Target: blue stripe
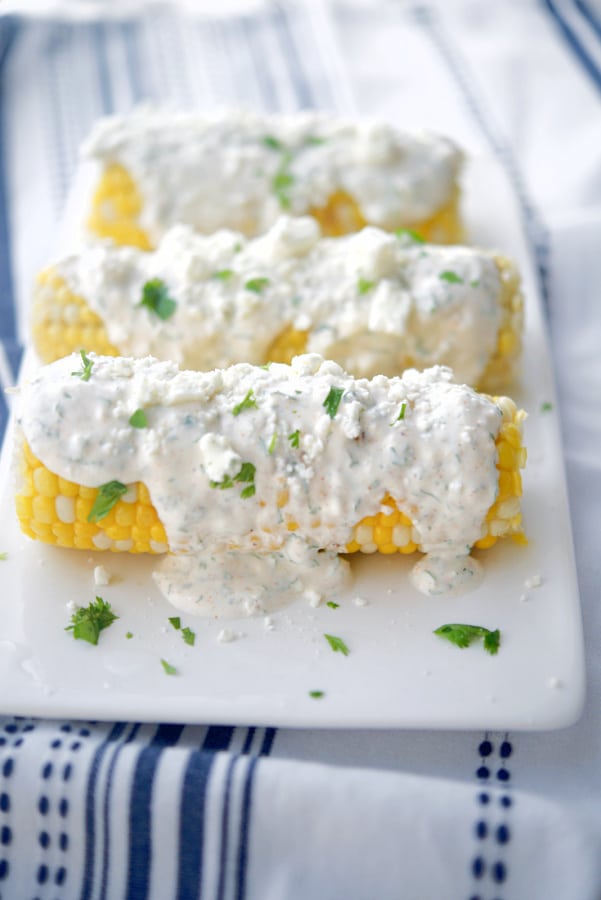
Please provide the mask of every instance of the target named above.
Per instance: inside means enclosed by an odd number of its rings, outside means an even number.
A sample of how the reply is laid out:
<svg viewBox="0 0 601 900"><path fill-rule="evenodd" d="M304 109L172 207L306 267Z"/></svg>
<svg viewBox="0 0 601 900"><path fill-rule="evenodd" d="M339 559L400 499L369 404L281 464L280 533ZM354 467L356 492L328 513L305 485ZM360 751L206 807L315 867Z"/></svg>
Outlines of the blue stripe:
<svg viewBox="0 0 601 900"><path fill-rule="evenodd" d="M598 38L601 39L601 20L598 19L595 14L583 0L575 0L575 5L583 17L586 19Z"/></svg>
<svg viewBox="0 0 601 900"><path fill-rule="evenodd" d="M270 754L271 752L277 731L277 729L269 727L265 729L265 733L260 751L260 755L265 756Z"/></svg>
<svg viewBox="0 0 601 900"><path fill-rule="evenodd" d="M135 724L127 737L114 751L108 768L103 807L103 820L104 818L102 872L101 891L100 896L102 900L106 897L106 893L108 880L110 834L109 819L110 821L110 799L114 773L119 756L126 745L131 743L136 736L140 728L140 724Z"/></svg>
<svg viewBox="0 0 601 900"><path fill-rule="evenodd" d="M582 44L577 34L563 16L556 6L553 0L541 0L543 6L547 9L554 21L559 31L577 59L593 81L598 89L601 90L601 71L586 49Z"/></svg>
<svg viewBox="0 0 601 900"><path fill-rule="evenodd" d="M252 757L247 770L243 792L241 813L240 834L236 879L236 900L244 900L246 893L246 882L249 846L251 807L255 773L259 757Z"/></svg>
<svg viewBox="0 0 601 900"><path fill-rule="evenodd" d="M134 773L131 793L129 827L129 847L128 878L126 894L128 900L147 900L150 883L150 868L152 851L151 834L152 810L152 793L155 776L161 756L166 747L176 744L185 726L172 724L161 724L158 728L150 744L141 751L137 761Z"/></svg>
<svg viewBox="0 0 601 900"><path fill-rule="evenodd" d="M110 68L107 55L107 27L102 23L91 25L91 29L95 55L97 75L98 78L103 114L110 114L114 109L114 101L111 81Z"/></svg>
<svg viewBox="0 0 601 900"><path fill-rule="evenodd" d="M526 237L535 266L538 284L547 316L549 312L549 257L550 249L548 231L527 192L521 171L510 148L491 123L490 113L484 113L473 87L473 79L464 62L459 58L457 49L451 45L429 9L425 6L417 6L412 11L416 23L421 26L438 51L476 124L503 167L514 189L523 220Z"/></svg>
<svg viewBox="0 0 601 900"><path fill-rule="evenodd" d="M248 728L246 737L241 751L242 755L249 754L256 731L255 727Z"/></svg>
<svg viewBox="0 0 601 900"><path fill-rule="evenodd" d="M242 757L236 756L230 760L228 765L223 792L220 840L219 875L216 896L216 900L224 900L226 883L226 875L227 857L229 838L229 825L231 794L231 787L234 769L238 761Z"/></svg>
<svg viewBox="0 0 601 900"><path fill-rule="evenodd" d="M125 723L114 724L105 741L98 746L91 763L86 792L86 802L85 819L86 823L85 838L84 879L81 894L81 900L89 900L91 895L95 861L94 856L95 834L95 791L101 762L110 745L120 738L126 727Z"/></svg>
<svg viewBox="0 0 601 900"><path fill-rule="evenodd" d="M182 798L179 828L179 859L177 899L184 900L200 897L202 888L202 859L204 835L205 800L208 781L216 756L216 751L225 750L229 747L233 733L233 728L221 726L214 726L209 728L201 751L194 751L191 755L185 772L181 794Z"/></svg>
<svg viewBox="0 0 601 900"><path fill-rule="evenodd" d="M283 56L287 63L293 86L295 90L300 108L314 108L316 104L314 95L302 63L302 56L293 38L288 18L288 11L282 6L277 6L273 11L273 20L282 45Z"/></svg>
<svg viewBox="0 0 601 900"><path fill-rule="evenodd" d="M14 303L14 287L11 250L7 160L6 153L6 137L7 131L5 85L3 72L13 46L21 27L20 20L12 16L0 17L0 337L16 338L16 323ZM6 405L3 401L2 420L2 434L4 429L6 414Z"/></svg>

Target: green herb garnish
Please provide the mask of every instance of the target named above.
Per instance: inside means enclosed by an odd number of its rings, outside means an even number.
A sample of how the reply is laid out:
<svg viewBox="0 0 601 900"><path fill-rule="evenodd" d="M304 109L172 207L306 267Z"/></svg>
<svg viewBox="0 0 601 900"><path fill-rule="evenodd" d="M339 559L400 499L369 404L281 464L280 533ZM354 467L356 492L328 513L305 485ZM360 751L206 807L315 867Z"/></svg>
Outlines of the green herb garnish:
<svg viewBox="0 0 601 900"><path fill-rule="evenodd" d="M333 601L327 601L326 605L330 608L335 609L339 608L340 604L337 603Z"/></svg>
<svg viewBox="0 0 601 900"><path fill-rule="evenodd" d="M464 280L457 273L447 270L439 274L439 278L444 281L451 284L463 284Z"/></svg>
<svg viewBox="0 0 601 900"><path fill-rule="evenodd" d="M266 277L257 277L247 281L244 286L246 290L251 291L258 294L269 284L270 279Z"/></svg>
<svg viewBox="0 0 601 900"><path fill-rule="evenodd" d="M406 402L403 402L401 405L400 411L396 420L394 421L400 421L404 420L405 416L406 408Z"/></svg>
<svg viewBox="0 0 601 900"><path fill-rule="evenodd" d="M184 627L181 631L182 636L185 643L191 646L195 645L195 640L196 634L188 627Z"/></svg>
<svg viewBox="0 0 601 900"><path fill-rule="evenodd" d="M125 635L126 639L128 639L128 640L133 638L133 634L131 631L127 631Z"/></svg>
<svg viewBox="0 0 601 900"><path fill-rule="evenodd" d="M99 487L97 495L89 514L87 518L87 522L97 522L106 517L122 496L128 491L128 487L115 479Z"/></svg>
<svg viewBox="0 0 601 900"><path fill-rule="evenodd" d="M341 400L345 390L342 388L331 387L327 396L322 405L326 408L327 413L332 420L335 417Z"/></svg>
<svg viewBox="0 0 601 900"><path fill-rule="evenodd" d="M147 427L148 423L146 415L144 409L137 409L131 416L129 420L129 424L133 427L140 429Z"/></svg>
<svg viewBox="0 0 601 900"><path fill-rule="evenodd" d="M235 272L231 269L224 269L213 273L212 278L224 281L232 277Z"/></svg>
<svg viewBox="0 0 601 900"><path fill-rule="evenodd" d="M175 666L174 666L164 659L161 658L160 662L166 674L173 675L177 674L177 670Z"/></svg>
<svg viewBox="0 0 601 900"><path fill-rule="evenodd" d="M218 488L222 490L226 489L233 488L236 482L248 484L242 490L240 496L244 499L255 495L255 486L254 481L256 468L251 462L244 462L239 472L233 478L227 474L221 482L211 481L209 485L213 488Z"/></svg>
<svg viewBox="0 0 601 900"><path fill-rule="evenodd" d="M173 315L178 304L169 296L167 287L161 279L155 278L145 283L143 287L142 298L139 305L144 306L156 315L162 320L167 320Z"/></svg>
<svg viewBox="0 0 601 900"><path fill-rule="evenodd" d="M272 181L272 187L277 197L282 209L289 209L291 205L291 200L288 190L295 180L291 172L289 171L289 167L292 161L292 153L285 149L282 156L281 164Z"/></svg>
<svg viewBox="0 0 601 900"><path fill-rule="evenodd" d="M232 414L237 417L242 411L253 408L257 408L257 404L254 397L254 393L253 389L250 389L242 401L234 406L232 410Z"/></svg>
<svg viewBox="0 0 601 900"><path fill-rule="evenodd" d="M271 438L270 442L267 449L269 454L273 453L277 444L278 436L277 432L274 432L274 433Z"/></svg>
<svg viewBox="0 0 601 900"><path fill-rule="evenodd" d="M542 403L541 404L541 412L548 412L552 410L553 409L553 405L550 401L546 401Z"/></svg>
<svg viewBox="0 0 601 900"><path fill-rule="evenodd" d="M339 637L332 635L328 634L324 634L324 636L328 642L331 648L335 652L341 652L344 656L348 656L350 651L344 641Z"/></svg>
<svg viewBox="0 0 601 900"><path fill-rule="evenodd" d="M181 627L181 618L176 616L177 617L169 617L169 619L168 620L174 629L179 630Z"/></svg>
<svg viewBox="0 0 601 900"><path fill-rule="evenodd" d="M500 645L500 631L497 629L492 631L484 627L464 624L446 624L436 629L433 633L442 637L461 648L466 648L474 641L482 638L484 648L489 654L494 655L497 653Z"/></svg>
<svg viewBox="0 0 601 900"><path fill-rule="evenodd" d="M262 140L265 146L273 150L278 151L283 151L283 146L278 139L271 135L265 135Z"/></svg>
<svg viewBox="0 0 601 900"><path fill-rule="evenodd" d="M82 381L89 381L94 363L94 361L88 358L85 351L80 349L80 354L82 361L82 369L71 373L72 376L80 377Z"/></svg>
<svg viewBox="0 0 601 900"><path fill-rule="evenodd" d="M305 140L305 144L311 146L316 146L321 145L325 143L325 138L312 135L308 135Z"/></svg>
<svg viewBox="0 0 601 900"><path fill-rule="evenodd" d="M297 429L296 431L288 435L288 440L290 443L291 447L295 448L299 448L300 438L300 430Z"/></svg>
<svg viewBox="0 0 601 900"><path fill-rule="evenodd" d="M313 691L309 691L309 696L314 699L320 699L324 697L325 695L324 691L318 690L311 690Z"/></svg>
<svg viewBox="0 0 601 900"><path fill-rule="evenodd" d="M72 615L71 622L64 630L72 632L75 639L86 641L93 645L97 645L100 632L111 625L118 617L112 610L110 604L97 595L95 600L86 607L78 607Z"/></svg>
<svg viewBox="0 0 601 900"><path fill-rule="evenodd" d="M469 282L470 287L474 288L474 289L479 287L480 283L480 281L478 280L473 280Z"/></svg>
<svg viewBox="0 0 601 900"><path fill-rule="evenodd" d="M400 228L396 229L394 233L397 238L405 238L410 240L411 242L421 244L425 243L424 239L419 233L412 229L408 228Z"/></svg>
<svg viewBox="0 0 601 900"><path fill-rule="evenodd" d="M6 552L0 552L0 561L4 561L8 559L8 553Z"/></svg>
<svg viewBox="0 0 601 900"><path fill-rule="evenodd" d="M375 281L362 278L359 278L357 286L359 294L364 295L373 289L376 283Z"/></svg>

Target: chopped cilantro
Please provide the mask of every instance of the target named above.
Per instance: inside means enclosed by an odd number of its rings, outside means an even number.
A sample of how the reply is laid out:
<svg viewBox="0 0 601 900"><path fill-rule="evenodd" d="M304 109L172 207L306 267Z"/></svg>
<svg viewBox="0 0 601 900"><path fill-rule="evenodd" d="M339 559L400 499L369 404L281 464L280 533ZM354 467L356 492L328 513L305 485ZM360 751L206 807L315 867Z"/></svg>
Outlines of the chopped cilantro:
<svg viewBox="0 0 601 900"><path fill-rule="evenodd" d="M240 252L242 249L242 244L239 242L238 242L234 245L233 249L233 252L236 253Z"/></svg>
<svg viewBox="0 0 601 900"><path fill-rule="evenodd" d="M270 442L267 449L268 449L268 453L271 454L274 452L277 443L278 435L275 431L271 438Z"/></svg>
<svg viewBox="0 0 601 900"><path fill-rule="evenodd" d="M359 294L363 295L367 293L372 290L376 283L375 281L362 278L359 278L357 286Z"/></svg>
<svg viewBox="0 0 601 900"><path fill-rule="evenodd" d="M233 276L234 272L232 269L224 269L215 272L211 277L215 279L221 280L223 281L227 280Z"/></svg>
<svg viewBox="0 0 601 900"><path fill-rule="evenodd" d="M6 552L0 552L0 561L4 561L8 559L8 553Z"/></svg>
<svg viewBox="0 0 601 900"><path fill-rule="evenodd" d="M419 233L412 229L408 228L400 228L396 229L394 233L397 238L407 239L411 242L421 244L425 243L424 239Z"/></svg>
<svg viewBox="0 0 601 900"><path fill-rule="evenodd" d="M400 421L404 420L405 416L406 408L406 402L401 403L401 407L397 418L396 421Z"/></svg>
<svg viewBox="0 0 601 900"><path fill-rule="evenodd" d="M483 644L484 648L489 654L494 655L497 653L500 645L500 631L497 629L492 631L484 627L465 624L456 624L446 624L436 629L433 633L442 637L461 648L467 648L473 641L483 638Z"/></svg>
<svg viewBox="0 0 601 900"><path fill-rule="evenodd" d="M162 320L167 320L173 315L178 304L169 296L167 287L161 279L155 278L145 283L143 287L142 298L139 305L144 306L157 316Z"/></svg>
<svg viewBox="0 0 601 900"><path fill-rule="evenodd" d="M541 412L548 412L552 410L553 409L553 405L550 401L546 401L542 403L541 404Z"/></svg>
<svg viewBox="0 0 601 900"><path fill-rule="evenodd" d="M133 427L140 429L146 428L148 424L147 418L144 409L137 409L131 416L129 420L129 424Z"/></svg>
<svg viewBox="0 0 601 900"><path fill-rule="evenodd" d="M119 500L127 491L128 487L119 481L114 480L100 486L95 500L87 518L87 522L97 522L106 517Z"/></svg>
<svg viewBox="0 0 601 900"><path fill-rule="evenodd" d="M464 280L457 273L447 270L439 274L439 278L444 281L450 284L463 284Z"/></svg>
<svg viewBox="0 0 601 900"><path fill-rule="evenodd" d="M295 180L293 175L289 170L290 163L292 162L292 154L288 151L283 151L281 164L272 181L272 187L277 197L282 209L289 209L291 205L291 200L288 190Z"/></svg>
<svg viewBox="0 0 601 900"><path fill-rule="evenodd" d="M281 151L283 150L283 146L278 139L271 135L265 135L262 140L265 146L272 150Z"/></svg>
<svg viewBox="0 0 601 900"><path fill-rule="evenodd" d="M308 135L305 140L305 144L311 146L316 146L321 145L325 143L325 138L318 136L312 135Z"/></svg>
<svg viewBox="0 0 601 900"><path fill-rule="evenodd" d="M177 670L175 666L174 666L164 659L162 657L160 661L165 673L169 675L173 675L177 674Z"/></svg>
<svg viewBox="0 0 601 900"><path fill-rule="evenodd" d="M326 408L327 413L331 419L335 418L340 402L344 393L344 389L342 388L331 387L327 396L322 405Z"/></svg>
<svg viewBox="0 0 601 900"><path fill-rule="evenodd" d="M80 377L82 381L89 381L94 363L94 361L89 359L84 350L80 350L80 354L82 361L82 369L71 373L72 376Z"/></svg>
<svg viewBox="0 0 601 900"><path fill-rule="evenodd" d="M480 286L480 281L476 279L469 282L470 287L474 288L474 289Z"/></svg>
<svg viewBox="0 0 601 900"><path fill-rule="evenodd" d="M300 441L300 432L298 428L296 431L288 435L288 440L293 448L298 448Z"/></svg>
<svg viewBox="0 0 601 900"><path fill-rule="evenodd" d="M179 630L181 627L181 618L177 616L173 616L175 617L169 617L169 619L168 620L174 629Z"/></svg>
<svg viewBox="0 0 601 900"><path fill-rule="evenodd" d="M112 610L110 604L97 595L95 600L86 607L78 607L72 615L71 622L64 630L72 632L75 639L84 640L97 646L100 632L110 626L118 617Z"/></svg>
<svg viewBox="0 0 601 900"><path fill-rule="evenodd" d="M320 699L324 697L325 695L324 691L318 690L311 690L313 691L309 691L309 696L314 699Z"/></svg>
<svg viewBox="0 0 601 900"><path fill-rule="evenodd" d="M244 499L255 495L255 488L254 479L256 470L254 464L247 462L243 462L240 470L233 478L227 474L224 479L219 482L211 481L209 485L213 488L226 489L233 488L235 483L240 482L248 485L242 489L240 496Z"/></svg>
<svg viewBox="0 0 601 900"><path fill-rule="evenodd" d="M337 603L333 601L327 601L326 605L330 608L335 609L339 608L340 604Z"/></svg>
<svg viewBox="0 0 601 900"><path fill-rule="evenodd" d="M257 277L247 281L244 286L246 290L259 294L269 283L270 279L266 277Z"/></svg>
<svg viewBox="0 0 601 900"><path fill-rule="evenodd" d="M238 416L242 411L253 408L257 408L257 404L254 395L253 389L250 389L242 401L234 406L231 413L235 416Z"/></svg>
<svg viewBox="0 0 601 900"><path fill-rule="evenodd" d="M341 652L344 656L348 656L350 651L344 641L339 637L332 635L328 634L324 634L325 639L327 640L331 648L335 652Z"/></svg>
<svg viewBox="0 0 601 900"><path fill-rule="evenodd" d="M182 636L185 643L191 646L195 645L195 640L196 634L190 628L186 626L181 631Z"/></svg>
<svg viewBox="0 0 601 900"><path fill-rule="evenodd" d="M133 638L133 634L131 631L127 631L125 635L126 639L128 639L128 640Z"/></svg>

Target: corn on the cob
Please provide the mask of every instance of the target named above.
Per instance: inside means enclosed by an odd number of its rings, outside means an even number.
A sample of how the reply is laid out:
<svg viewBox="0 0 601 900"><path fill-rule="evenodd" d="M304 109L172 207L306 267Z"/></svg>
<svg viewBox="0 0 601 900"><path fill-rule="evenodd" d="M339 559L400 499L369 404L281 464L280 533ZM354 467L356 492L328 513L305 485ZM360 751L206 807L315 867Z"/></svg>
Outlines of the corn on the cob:
<svg viewBox="0 0 601 900"><path fill-rule="evenodd" d="M393 375L411 366L422 368L438 363L452 367L457 378L489 391L504 390L516 374L521 348L522 304L519 275L513 263L498 255L471 248L433 246L371 228L344 238L321 238L313 219L282 217L265 236L247 241L239 233L222 231L211 237L200 236L182 225L169 231L154 254L111 245L90 248L65 259L40 275L34 297L32 323L34 343L42 362L49 362L82 348L99 353L173 358L186 367L206 369L245 361L261 365L270 360L289 363L299 353L315 351L334 359L357 376ZM176 305L170 318L162 321L141 303L145 286L158 278Z"/></svg>
<svg viewBox="0 0 601 900"><path fill-rule="evenodd" d="M165 230L177 222L187 223L205 234L226 226L250 235L263 232L282 211L295 215L310 214L318 219L326 235L337 236L373 224L390 230L401 227L415 228L428 240L445 243L459 242L463 237L457 180L462 154L444 137L425 134L405 134L379 123L354 123L323 114L306 112L291 116L260 116L252 113L228 112L214 116L141 110L128 115L99 121L84 148L84 155L99 163L99 178L91 204L88 228L93 234L145 249L156 246Z"/></svg>
<svg viewBox="0 0 601 900"><path fill-rule="evenodd" d="M47 366L24 392L18 453L22 475L16 501L20 525L27 535L59 546L138 553L199 552L204 546L268 552L282 549L292 534L314 547L349 553L397 553L430 552L444 544L459 557L472 547L486 549L505 536L522 538L520 470L527 456L521 440L522 413L509 398L486 398L467 387L450 383L446 370L410 371L400 379L354 380L336 366L313 355L298 357L291 367L276 364L266 370L244 365L211 373L180 373L172 363L89 357L88 380L77 356ZM127 481L102 515L93 513L106 488L118 475ZM133 427L130 416L135 406L144 410L145 428Z"/></svg>

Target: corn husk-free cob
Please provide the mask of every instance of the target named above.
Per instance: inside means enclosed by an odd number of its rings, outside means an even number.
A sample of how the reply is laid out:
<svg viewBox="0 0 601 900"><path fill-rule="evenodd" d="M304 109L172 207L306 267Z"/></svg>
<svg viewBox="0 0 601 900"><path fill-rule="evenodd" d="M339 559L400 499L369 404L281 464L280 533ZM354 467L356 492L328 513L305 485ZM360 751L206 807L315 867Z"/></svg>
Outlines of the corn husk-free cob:
<svg viewBox="0 0 601 900"><path fill-rule="evenodd" d="M265 231L281 213L315 216L327 236L355 232L367 224L389 229L411 226L431 242L460 242L463 236L459 205L458 175L463 157L447 138L427 133L403 133L383 123L350 121L331 115L309 111L287 116L270 116L237 110L210 115L141 109L125 116L115 116L99 121L84 146L83 157L95 163L98 173L87 224L91 234L146 249L156 246L164 232L175 223L185 223L206 234L225 227L251 235Z"/></svg>
<svg viewBox="0 0 601 900"><path fill-rule="evenodd" d="M395 375L407 368L444 364L453 368L456 378L489 391L505 390L516 374L521 350L522 300L519 275L513 263L499 254L468 247L442 247L423 243L406 230L393 235L373 227L342 238L323 238L314 219L281 217L265 236L248 240L237 232L221 231L212 236L201 236L185 226L176 226L165 235L158 251L149 253L107 244L91 247L60 261L40 275L34 297L32 326L35 346L42 361L48 362L82 348L104 354L145 356L172 359L189 368L208 369L245 361L257 364L273 361L288 362L300 352L317 352L336 361L356 376Z"/></svg>
<svg viewBox="0 0 601 900"><path fill-rule="evenodd" d="M355 379L314 354L297 357L290 366L275 364L264 369L243 364L207 373L179 371L174 363L81 355L66 358L44 368L22 389L18 454L22 476L16 500L21 527L28 536L65 547L161 554L198 555L220 552L285 553L293 539L312 552L408 554L420 549L427 554L429 578L442 558L445 579L464 566L471 547L486 549L505 536L522 537L520 471L527 455L521 439L522 414L508 398L491 399L451 380L449 371L439 366L421 373L411 369L400 378ZM426 587L437 593L441 584Z"/></svg>

